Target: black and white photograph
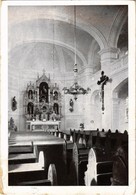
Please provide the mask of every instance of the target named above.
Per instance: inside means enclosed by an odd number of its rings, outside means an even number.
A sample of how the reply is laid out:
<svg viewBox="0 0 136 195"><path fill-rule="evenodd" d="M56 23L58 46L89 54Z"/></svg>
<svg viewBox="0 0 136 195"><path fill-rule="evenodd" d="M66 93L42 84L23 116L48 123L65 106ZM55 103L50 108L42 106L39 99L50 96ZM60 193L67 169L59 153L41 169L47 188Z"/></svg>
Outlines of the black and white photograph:
<svg viewBox="0 0 136 195"><path fill-rule="evenodd" d="M4 141L6 146L6 163L4 164L6 175L3 180L6 183L7 195L10 189L12 194L18 192L15 190L24 189L19 194L26 194L28 189L32 189L32 194L38 194L41 188L43 194L57 194L56 186L60 187L60 194L80 194L89 195L103 190L103 194L106 194L106 189L111 190L111 194L120 194L123 188L123 194L134 194L135 173L135 128L134 124L135 120L135 64L133 52L135 40L130 39L134 37L134 26L130 18L130 14L134 20L134 2L120 1L123 3L95 3L79 1L71 1L71 3L61 2L49 3L25 1L21 3L9 1L4 8L7 14L5 20L6 30L3 30L2 37L5 31L6 41L0 41L6 45L5 53L7 54L5 64L2 62L2 84L1 90L3 90L1 108L1 114L5 117L2 123L2 135L6 141L2 140L1 150L4 152ZM70 187L72 192L67 193Z"/></svg>

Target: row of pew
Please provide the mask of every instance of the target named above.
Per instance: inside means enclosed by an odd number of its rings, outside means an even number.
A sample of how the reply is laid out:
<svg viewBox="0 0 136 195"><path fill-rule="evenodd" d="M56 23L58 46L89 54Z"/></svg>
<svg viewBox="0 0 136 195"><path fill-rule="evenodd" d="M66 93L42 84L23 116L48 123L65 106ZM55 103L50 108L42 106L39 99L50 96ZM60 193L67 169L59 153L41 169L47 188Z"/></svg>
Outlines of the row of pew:
<svg viewBox="0 0 136 195"><path fill-rule="evenodd" d="M69 134L62 132L55 132L51 134L55 134L54 135L65 139L67 144L67 160L69 184L72 185L128 185L128 134L126 130L124 133L120 133L117 129L115 132L111 132L111 129L105 132L104 130L100 131L98 129L93 131L82 131L70 130Z"/></svg>
<svg viewBox="0 0 136 195"><path fill-rule="evenodd" d="M29 143L24 144L23 142L23 145L11 147L9 147L9 169L8 173L9 186L46 186L57 185L57 174L55 164L50 164L48 168L48 172L46 177L44 166L45 164L44 160L45 162L44 152L42 151L38 152L37 146L34 146L33 143Z"/></svg>
<svg viewBox="0 0 136 195"><path fill-rule="evenodd" d="M27 142L21 146L9 147L9 185L29 186L34 185L34 186L39 185L47 186L52 185L62 185L60 181L63 175L63 185L87 185L85 186L96 185L128 185L128 135L126 130L123 134L117 131L113 133L111 130L106 131L97 129L92 131L82 131L70 130L69 133L64 132L60 131L52 131L44 132L48 135L54 136L60 139L65 140L65 147L63 147L63 154L59 152L60 148L56 146L57 150L53 150L56 148L49 149L50 147L45 146L46 153L39 147L33 144L33 142L27 143ZM64 159L65 163L60 163ZM58 166L59 163L62 166Z"/></svg>
<svg viewBox="0 0 136 195"><path fill-rule="evenodd" d="M32 139L36 140L37 139L37 135L40 134L41 138L44 136L51 138L51 141L53 136L52 137L48 135L50 133L33 133L32 135L30 131L30 135L31 138L28 138L29 142L28 140L27 142L27 136L29 137L29 134L25 134L26 140L23 136L24 141L20 141L22 136L26 133L15 133L15 136L10 136L9 139L9 148L8 163L9 167L8 168L8 182L9 186L41 186L60 185L61 175L62 174L57 174L57 169L60 170L60 166L63 164L61 162L59 167L59 161L63 161L62 157L58 157L58 159L54 158L53 152L56 145L45 145L45 141L43 138L41 141L40 145L37 145L35 141L31 141L30 141L32 137ZM59 145L56 149L57 156L61 155L63 152L63 145ZM19 140L15 137L19 136ZM58 181L59 178L59 183Z"/></svg>

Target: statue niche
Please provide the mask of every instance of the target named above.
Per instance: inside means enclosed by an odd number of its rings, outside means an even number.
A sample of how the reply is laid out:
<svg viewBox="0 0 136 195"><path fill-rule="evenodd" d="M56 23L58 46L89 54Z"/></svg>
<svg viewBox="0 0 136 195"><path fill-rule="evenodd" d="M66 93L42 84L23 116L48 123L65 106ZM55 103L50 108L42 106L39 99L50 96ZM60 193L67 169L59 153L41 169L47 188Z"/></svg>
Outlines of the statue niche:
<svg viewBox="0 0 136 195"><path fill-rule="evenodd" d="M42 82L41 84L40 82L39 91L39 102L44 102L48 103L48 84L46 82Z"/></svg>
<svg viewBox="0 0 136 195"><path fill-rule="evenodd" d="M33 92L34 91L30 90L28 92L28 97L29 99L33 99Z"/></svg>
<svg viewBox="0 0 136 195"><path fill-rule="evenodd" d="M27 106L27 110L29 115L33 115L34 111L34 104L31 102L29 102Z"/></svg>

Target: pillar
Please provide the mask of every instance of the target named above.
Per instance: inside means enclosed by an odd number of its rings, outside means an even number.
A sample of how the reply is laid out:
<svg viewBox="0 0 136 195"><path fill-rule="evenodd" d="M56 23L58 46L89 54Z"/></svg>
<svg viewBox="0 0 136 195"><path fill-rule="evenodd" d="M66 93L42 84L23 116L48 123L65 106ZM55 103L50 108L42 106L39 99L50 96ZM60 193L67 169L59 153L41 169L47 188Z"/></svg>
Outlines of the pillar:
<svg viewBox="0 0 136 195"><path fill-rule="evenodd" d="M105 48L99 52L101 59L101 70L104 71L105 75L109 77L110 80L107 83L104 87L104 107L105 109L102 113L102 128L103 128L107 131L109 129L113 130L112 129L112 97L112 89L111 87L112 81L110 77L112 69L111 70L112 62L113 62L118 59L119 49L117 48Z"/></svg>

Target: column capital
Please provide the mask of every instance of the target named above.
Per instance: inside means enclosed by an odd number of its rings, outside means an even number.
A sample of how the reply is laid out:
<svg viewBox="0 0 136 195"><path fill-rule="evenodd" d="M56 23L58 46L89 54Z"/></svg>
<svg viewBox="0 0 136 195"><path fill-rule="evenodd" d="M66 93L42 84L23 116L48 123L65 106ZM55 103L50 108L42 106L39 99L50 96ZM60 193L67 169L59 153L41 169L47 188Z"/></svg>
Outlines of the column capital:
<svg viewBox="0 0 136 195"><path fill-rule="evenodd" d="M112 62L117 59L118 59L118 55L120 50L119 48L111 47L107 48L105 48L99 51L99 55L101 56L101 63L108 62Z"/></svg>
<svg viewBox="0 0 136 195"><path fill-rule="evenodd" d="M109 74L111 71L111 63L118 59L119 55L119 51L121 51L117 48L113 47L108 47L110 48L105 48L99 51L99 54L101 58L101 70L105 70L103 71L107 73L105 74Z"/></svg>
<svg viewBox="0 0 136 195"><path fill-rule="evenodd" d="M80 73L88 73L93 74L93 66L87 65L89 66L84 66L84 67L81 71L80 69Z"/></svg>

